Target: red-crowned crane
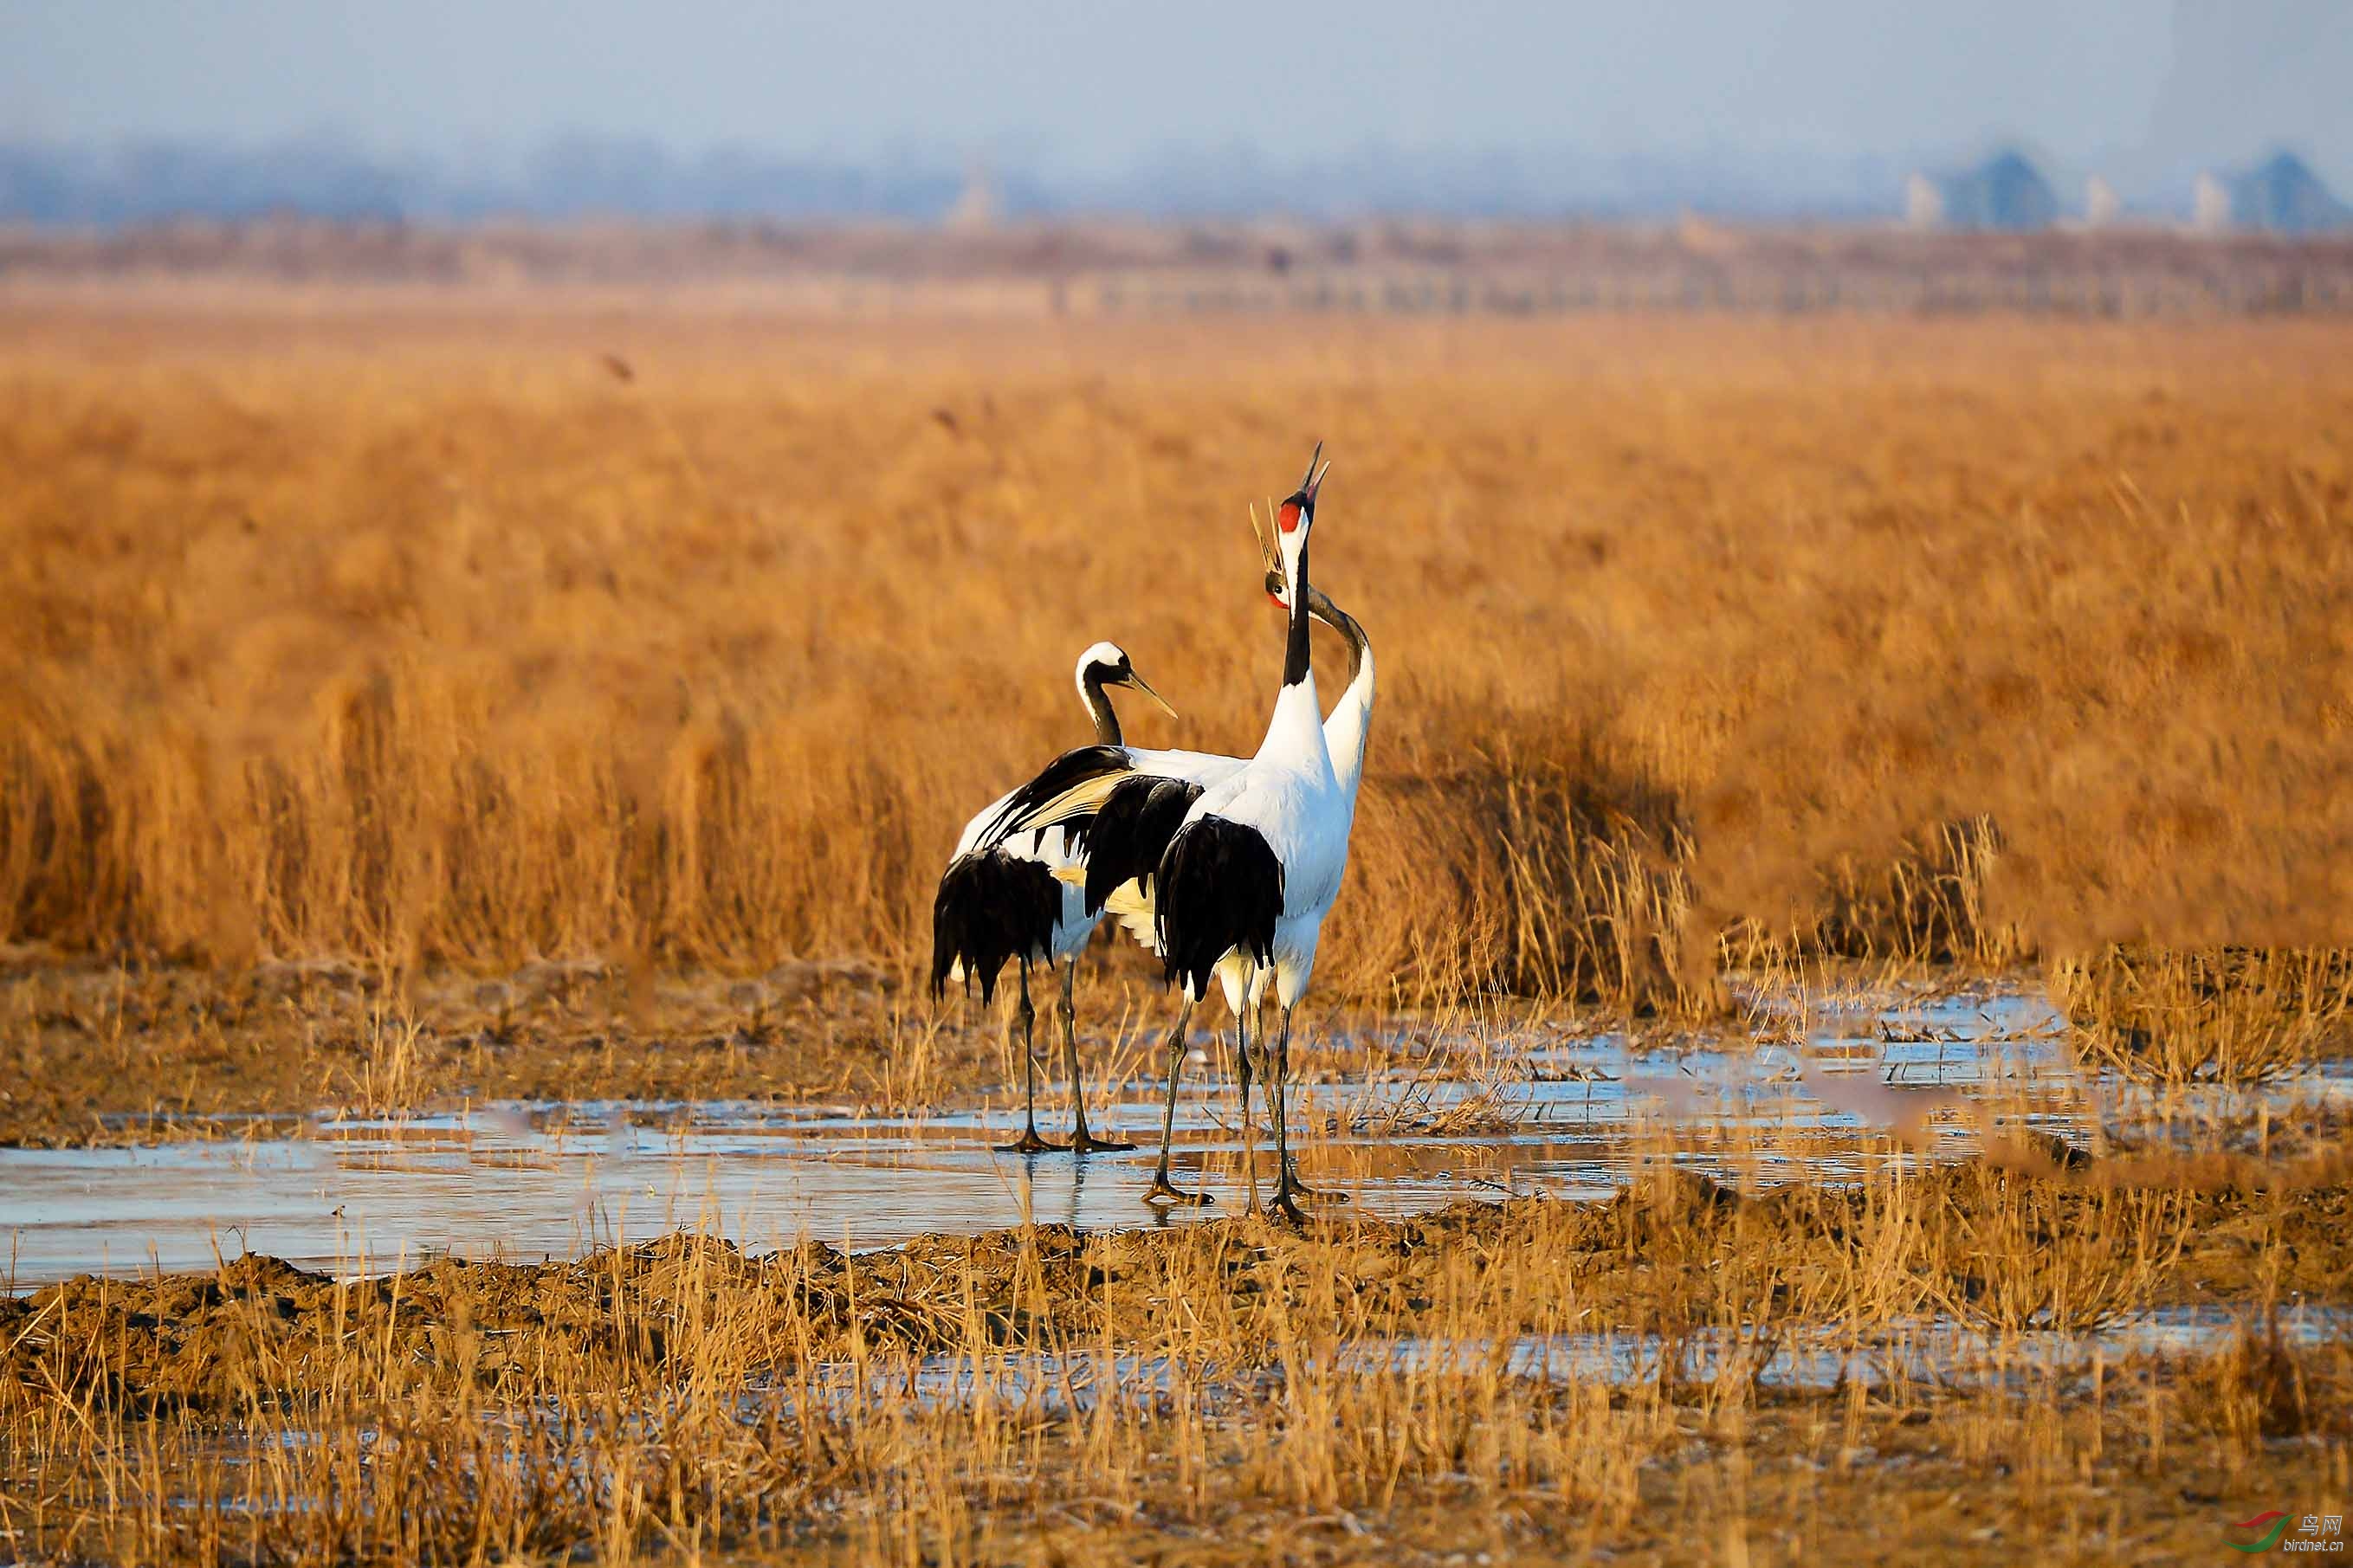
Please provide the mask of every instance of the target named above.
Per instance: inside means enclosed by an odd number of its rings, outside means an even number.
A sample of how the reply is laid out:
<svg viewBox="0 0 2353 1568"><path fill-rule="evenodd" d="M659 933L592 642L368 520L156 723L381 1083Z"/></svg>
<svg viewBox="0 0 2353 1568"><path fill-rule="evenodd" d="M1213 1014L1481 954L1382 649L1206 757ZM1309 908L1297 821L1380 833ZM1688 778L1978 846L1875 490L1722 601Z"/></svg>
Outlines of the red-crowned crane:
<svg viewBox="0 0 2353 1568"><path fill-rule="evenodd" d="M1037 777L987 806L966 825L934 896L932 989L936 997L951 979L979 984L985 1005L993 1001L1000 970L1008 959L1018 965L1018 991L1005 1022L1008 1042L1018 1036L1025 1074L1025 1129L1009 1151L1029 1153L1059 1148L1040 1138L1035 1126L1034 1008L1028 985L1030 963L1050 963L1061 972L1058 1012L1074 1102L1074 1135L1070 1148L1078 1152L1132 1148L1133 1144L1094 1137L1087 1127L1075 1037L1075 963L1101 919L1100 907L1090 911L1075 881L1083 866L1062 827L1015 831L1009 825L1028 804L1060 790L1073 773L1113 766L1212 782L1240 768L1240 759L1195 752L1129 748L1104 689L1116 686L1141 690L1173 716L1176 710L1136 673L1128 654L1113 643L1098 642L1080 656L1075 682L1096 730L1096 742L1063 754Z"/></svg>
<svg viewBox="0 0 2353 1568"><path fill-rule="evenodd" d="M1292 1012L1311 981L1320 930L1345 870L1374 693L1374 661L1361 628L1307 580L1307 544L1323 476L1313 458L1300 489L1279 506L1267 587L1288 615L1284 681L1260 752L1228 777L1203 782L1136 769L1079 773L1016 819L1023 826L1062 825L1085 859L1086 910L1119 909L1120 892L1153 913L1153 942L1169 980L1182 983L1183 1002L1167 1042L1169 1063L1160 1157L1147 1203L1207 1201L1174 1186L1169 1169L1175 1097L1191 1013L1215 974L1237 1016L1247 1138L1249 1084L1253 1074L1265 1079L1280 1164L1273 1209L1295 1221L1303 1188L1290 1157L1283 1099ZM1320 715L1310 657L1310 617L1324 619L1349 640L1351 684L1329 720ZM1257 1013L1270 987L1282 1013L1282 1033L1271 1051L1259 1037Z"/></svg>

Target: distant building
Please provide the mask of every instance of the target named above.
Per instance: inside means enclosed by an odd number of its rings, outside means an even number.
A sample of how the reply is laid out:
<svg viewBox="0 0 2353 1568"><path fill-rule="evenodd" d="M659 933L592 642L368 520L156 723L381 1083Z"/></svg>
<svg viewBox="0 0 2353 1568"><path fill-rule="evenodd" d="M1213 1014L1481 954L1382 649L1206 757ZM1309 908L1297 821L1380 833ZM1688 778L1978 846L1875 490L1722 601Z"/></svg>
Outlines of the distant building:
<svg viewBox="0 0 2353 1568"><path fill-rule="evenodd" d="M953 230L970 232L986 230L995 226L1000 215L1001 204L996 183L986 164L976 162L968 166L964 185L955 201L944 216L944 226Z"/></svg>
<svg viewBox="0 0 2353 1568"><path fill-rule="evenodd" d="M2191 224L2196 230L2204 233L2219 233L2232 227L2232 203L2229 191L2221 180L2211 173L2199 174L2194 188Z"/></svg>
<svg viewBox="0 0 2353 1568"><path fill-rule="evenodd" d="M1906 185L1905 218L1908 226L1921 230L1941 227L1944 222L1944 202L1937 183L1925 174L1915 173L1908 178Z"/></svg>
<svg viewBox="0 0 2353 1568"><path fill-rule="evenodd" d="M2113 226L2122 215L2123 207L2122 201L2113 185L2100 175L2094 174L2086 180L2084 207L2084 224L2089 228L2100 228Z"/></svg>
<svg viewBox="0 0 2353 1568"><path fill-rule="evenodd" d="M2294 234L2315 233L2353 226L2353 211L2337 198L2308 165L2291 153L2280 150L2252 168L2226 175L2201 175L2198 185L2196 226L2204 230L2230 227Z"/></svg>
<svg viewBox="0 0 2353 1568"><path fill-rule="evenodd" d="M2049 227L2059 216L2059 203L2052 187L2032 163L2016 150L2002 150L1972 168L1942 175L1914 174L1907 186L1907 217L1914 226L2021 231Z"/></svg>

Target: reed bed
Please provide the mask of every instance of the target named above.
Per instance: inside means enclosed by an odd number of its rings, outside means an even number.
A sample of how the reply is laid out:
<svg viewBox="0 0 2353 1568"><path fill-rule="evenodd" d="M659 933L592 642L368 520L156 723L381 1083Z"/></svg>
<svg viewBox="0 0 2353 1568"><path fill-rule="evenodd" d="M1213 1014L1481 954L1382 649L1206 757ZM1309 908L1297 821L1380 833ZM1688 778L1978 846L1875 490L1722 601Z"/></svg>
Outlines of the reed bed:
<svg viewBox="0 0 2353 1568"><path fill-rule="evenodd" d="M1290 481L1311 437L1338 454L1319 574L1373 632L1384 682L1351 874L1318 979L1354 996L1412 1004L1494 991L1706 1010L1723 964L1796 952L2009 963L2123 941L2318 946L2346 930L2353 685L2347 657L2348 328L2310 321L2134 330L1981 321L1614 321L842 327L680 310L383 312L332 296L255 318L87 305L5 316L0 361L0 939L45 950L227 963L347 959L391 972L592 962L757 975L786 961L859 960L904 974L925 939L929 886L964 815L1081 734L1067 666L1092 637L1118 638L1188 716L1130 715L1147 742L1246 751L1255 741L1280 638L1256 584L1241 507Z"/></svg>
<svg viewBox="0 0 2353 1568"><path fill-rule="evenodd" d="M2353 952L2343 949L2174 951L2115 948L2058 964L2054 987L2069 1016L2073 1047L2090 1062L2138 1080L2169 1084L2253 1084L2290 1076L2322 1056L2342 1056L2353 1036Z"/></svg>

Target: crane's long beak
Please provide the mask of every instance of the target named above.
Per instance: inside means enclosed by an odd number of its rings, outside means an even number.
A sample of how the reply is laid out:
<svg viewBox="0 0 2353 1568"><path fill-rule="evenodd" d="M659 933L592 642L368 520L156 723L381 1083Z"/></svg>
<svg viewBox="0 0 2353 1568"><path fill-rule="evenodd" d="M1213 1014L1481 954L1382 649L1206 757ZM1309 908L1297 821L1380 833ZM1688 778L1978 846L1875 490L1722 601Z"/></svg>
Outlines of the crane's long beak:
<svg viewBox="0 0 2353 1568"><path fill-rule="evenodd" d="M1174 720L1181 717L1169 702L1138 674L1131 668L1125 683L1146 695Z"/></svg>
<svg viewBox="0 0 2353 1568"><path fill-rule="evenodd" d="M1264 563L1271 572L1278 573L1282 571L1282 561L1279 553L1261 525L1253 502L1249 509L1250 521ZM1273 503L1270 500L1270 514L1273 510Z"/></svg>

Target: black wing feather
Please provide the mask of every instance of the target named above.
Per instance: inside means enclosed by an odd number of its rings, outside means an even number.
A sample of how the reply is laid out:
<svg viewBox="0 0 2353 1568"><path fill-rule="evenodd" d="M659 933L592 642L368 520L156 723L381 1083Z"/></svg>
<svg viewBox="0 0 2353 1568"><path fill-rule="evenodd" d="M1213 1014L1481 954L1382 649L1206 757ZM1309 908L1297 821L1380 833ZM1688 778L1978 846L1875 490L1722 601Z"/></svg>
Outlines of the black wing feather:
<svg viewBox="0 0 2353 1568"><path fill-rule="evenodd" d="M1092 744L1066 752L1049 763L1036 777L1015 791L985 826L974 848L989 847L1004 841L1026 815L1036 813L1068 790L1091 780L1132 770L1134 763L1125 748L1103 744ZM1033 834L1033 844L1047 827L1065 825L1058 821L1022 825Z"/></svg>

